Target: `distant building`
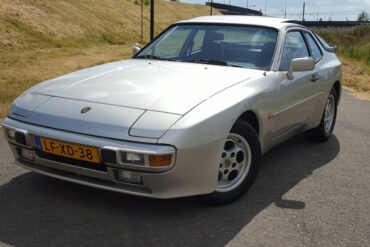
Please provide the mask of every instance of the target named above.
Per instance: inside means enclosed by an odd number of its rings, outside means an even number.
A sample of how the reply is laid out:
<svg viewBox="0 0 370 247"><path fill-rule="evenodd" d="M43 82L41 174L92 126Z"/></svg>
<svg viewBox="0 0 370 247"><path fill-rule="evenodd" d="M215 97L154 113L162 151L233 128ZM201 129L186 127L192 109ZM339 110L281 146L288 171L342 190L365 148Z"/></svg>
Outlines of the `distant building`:
<svg viewBox="0 0 370 247"><path fill-rule="evenodd" d="M219 10L222 14L227 15L246 15L261 16L263 15L261 11L253 10L254 9L245 8L237 6L230 5L217 3L211 2L206 2L207 7L212 5L212 7Z"/></svg>

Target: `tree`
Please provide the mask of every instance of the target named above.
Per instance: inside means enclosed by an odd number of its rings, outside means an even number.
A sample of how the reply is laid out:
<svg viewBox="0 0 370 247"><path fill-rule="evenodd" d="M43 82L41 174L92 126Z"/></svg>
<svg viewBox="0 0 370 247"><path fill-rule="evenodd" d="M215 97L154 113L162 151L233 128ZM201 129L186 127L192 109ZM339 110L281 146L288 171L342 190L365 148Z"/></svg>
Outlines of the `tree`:
<svg viewBox="0 0 370 247"><path fill-rule="evenodd" d="M370 18L369 14L365 11L364 11L360 13L358 17L357 21L366 22L370 20Z"/></svg>

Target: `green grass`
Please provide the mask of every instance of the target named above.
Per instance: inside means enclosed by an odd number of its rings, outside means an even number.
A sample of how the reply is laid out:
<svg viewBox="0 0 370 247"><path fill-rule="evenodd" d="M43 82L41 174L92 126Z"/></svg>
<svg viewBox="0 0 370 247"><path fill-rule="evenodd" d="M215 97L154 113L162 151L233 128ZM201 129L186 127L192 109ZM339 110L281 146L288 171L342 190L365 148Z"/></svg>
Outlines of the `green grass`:
<svg viewBox="0 0 370 247"><path fill-rule="evenodd" d="M16 0L0 0L0 118L4 116L9 105L21 92L41 81L83 68L111 61L130 58L131 54L131 45L141 41L140 18L140 10L141 6L137 4L139 0ZM170 24L176 21L209 14L209 8L204 6L185 4L155 0L156 5L155 12L156 16L155 29L156 33L160 32ZM144 35L143 44L149 41L149 6L145 5L144 10Z"/></svg>
<svg viewBox="0 0 370 247"><path fill-rule="evenodd" d="M329 44L336 45L339 56L340 55L360 62L364 65L368 67L370 66L370 25L363 25L350 28L333 28L317 29L314 31L324 38Z"/></svg>
<svg viewBox="0 0 370 247"><path fill-rule="evenodd" d="M140 41L140 5L135 4L136 0L6 0L0 0L0 118L4 116L11 101L23 91L41 81L83 68L111 61L129 58L131 54L131 46L135 43ZM355 60L360 64L369 68L370 61L370 26L350 29L319 29L318 33L337 46L341 56ZM155 29L157 34L170 24L176 21L209 14L209 8L204 6L185 4L156 0L156 16ZM362 70L356 70L352 67L345 71L347 80L355 88L359 88L364 91L370 91L369 73L364 76ZM149 40L149 6L144 6L144 44ZM354 66L351 62L347 62L348 65ZM357 71L356 75L352 75L353 71Z"/></svg>

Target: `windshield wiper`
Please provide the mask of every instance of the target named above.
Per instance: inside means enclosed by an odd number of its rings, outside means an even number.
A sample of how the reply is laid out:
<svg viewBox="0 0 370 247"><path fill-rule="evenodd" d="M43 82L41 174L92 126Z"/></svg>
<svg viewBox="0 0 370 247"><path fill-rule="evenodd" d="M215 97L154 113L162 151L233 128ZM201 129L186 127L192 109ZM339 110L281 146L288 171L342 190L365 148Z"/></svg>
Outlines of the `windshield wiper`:
<svg viewBox="0 0 370 247"><path fill-rule="evenodd" d="M245 67L240 65L229 63L227 63L227 66L232 67L245 68Z"/></svg>
<svg viewBox="0 0 370 247"><path fill-rule="evenodd" d="M144 59L148 59L146 58L151 59L159 60L170 61L174 61L171 59L167 58L154 55L146 54L148 55L143 55L135 57L135 58Z"/></svg>
<svg viewBox="0 0 370 247"><path fill-rule="evenodd" d="M227 63L227 62L219 60L209 59L190 59L188 60L182 60L182 62L186 62L199 63L209 64L220 65L225 65L226 67Z"/></svg>
<svg viewBox="0 0 370 247"><path fill-rule="evenodd" d="M182 62L187 62L200 63L216 65L220 65L234 67L244 67L239 65L238 65L226 62L226 61L211 59L191 59L187 60L182 60Z"/></svg>

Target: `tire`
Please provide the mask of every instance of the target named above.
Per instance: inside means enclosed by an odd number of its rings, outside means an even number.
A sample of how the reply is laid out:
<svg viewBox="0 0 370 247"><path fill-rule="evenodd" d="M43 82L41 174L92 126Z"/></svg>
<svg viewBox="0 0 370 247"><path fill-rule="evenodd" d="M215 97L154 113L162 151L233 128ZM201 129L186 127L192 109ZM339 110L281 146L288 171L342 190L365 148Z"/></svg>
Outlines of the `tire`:
<svg viewBox="0 0 370 247"><path fill-rule="evenodd" d="M238 120L232 128L225 142L224 148L220 156L221 163L217 164L219 168L218 182L214 192L206 196L206 200L210 203L215 204L226 204L234 201L240 197L250 188L258 173L261 157L261 149L258 135L253 127L248 123L246 121Z"/></svg>
<svg viewBox="0 0 370 247"><path fill-rule="evenodd" d="M324 111L320 122L319 126L315 128L309 130L304 133L307 139L314 142L324 142L328 140L332 135L335 125L336 121L337 111L338 96L336 91L335 88L332 88L325 105Z"/></svg>

